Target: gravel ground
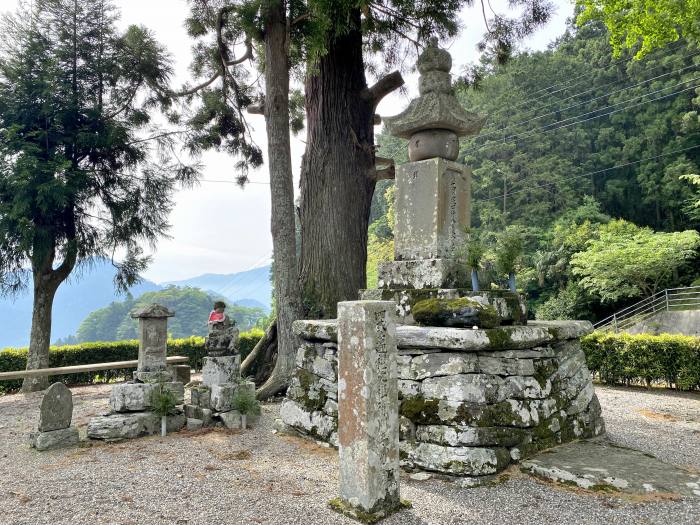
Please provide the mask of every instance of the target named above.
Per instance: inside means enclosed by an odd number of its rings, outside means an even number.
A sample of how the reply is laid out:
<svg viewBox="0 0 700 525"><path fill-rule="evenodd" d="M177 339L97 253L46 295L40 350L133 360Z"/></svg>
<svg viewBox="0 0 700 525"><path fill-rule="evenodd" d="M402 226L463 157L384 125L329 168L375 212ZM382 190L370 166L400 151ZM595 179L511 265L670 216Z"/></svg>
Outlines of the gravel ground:
<svg viewBox="0 0 700 525"><path fill-rule="evenodd" d="M151 437L114 444L91 443L79 448L38 453L28 448L26 438L38 419L39 394L0 397L0 525L31 524L111 524L128 525L157 524L199 525L251 523L278 524L344 524L356 523L327 509L326 502L337 495L337 452L296 437L272 434L272 423L278 411L278 404L265 405L260 425L246 432L220 431L172 434L165 438ZM489 488L461 489L454 484L434 479L418 482L402 476L402 496L413 502L413 508L390 517L383 524L521 524L560 523L570 524L647 523L700 524L700 500L630 502L611 497L571 491L528 478L514 469L510 480ZM647 451L664 460L691 469L700 470L700 396L669 392L597 387L610 437L614 442ZM74 422L83 429L90 417L106 409L110 386L74 387Z"/></svg>

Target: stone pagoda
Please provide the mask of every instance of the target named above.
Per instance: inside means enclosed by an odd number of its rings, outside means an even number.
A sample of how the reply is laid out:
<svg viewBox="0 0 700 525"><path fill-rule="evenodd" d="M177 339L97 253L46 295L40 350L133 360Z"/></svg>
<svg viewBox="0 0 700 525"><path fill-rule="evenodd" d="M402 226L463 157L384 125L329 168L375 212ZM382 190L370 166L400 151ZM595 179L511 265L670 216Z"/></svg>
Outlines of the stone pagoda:
<svg viewBox="0 0 700 525"><path fill-rule="evenodd" d="M594 329L589 321L527 321L523 298L508 290L476 292L467 287L466 263L459 261L469 223L470 172L456 161L459 137L479 132L484 119L461 109L452 91L450 76L451 57L432 42L419 58L420 94L401 115L386 120L388 131L409 140L409 162L396 169L395 261L379 266L379 289L362 291L363 301L338 304L339 320L298 320L292 326L300 341L294 373L280 411L279 428L329 442L341 450L341 497L332 503L337 510L350 513L358 506L366 513L394 510L398 493L395 454L396 425L398 429L399 464L405 470L439 474L468 487L488 483L509 466L557 444L601 435L605 428L580 339ZM398 324L386 314L396 304Z"/></svg>
<svg viewBox="0 0 700 525"><path fill-rule="evenodd" d="M160 429L160 417L151 411L153 392L158 388L164 388L172 392L178 405L184 405L184 383L174 380L172 372L167 369L167 320L176 314L164 306L153 303L131 313L131 317L138 320L139 345L137 369L134 373L132 381L113 385L109 402L110 412L100 416L92 418L88 424L88 437L92 439L111 440L128 439L158 433ZM179 408L175 414L167 417L167 431L172 432L181 429L185 424L185 417Z"/></svg>
<svg viewBox="0 0 700 525"><path fill-rule="evenodd" d="M417 60L420 96L411 101L407 109L397 116L385 118L386 127L390 134L409 140L408 149L410 162L396 167L396 222L394 230L394 261L379 264L378 272L378 290L363 290L360 297L367 299L396 301L400 322L413 323L412 307L416 302L431 298L453 299L467 296L485 305L493 306L505 324L525 323L525 302L512 292L473 292L467 288L468 278L466 264L458 259L466 241L466 233L470 224L471 170L457 161L460 137L478 134L485 121L485 117L467 111L461 106L454 93L451 76L452 59L448 52L437 47L437 40L433 39Z"/></svg>

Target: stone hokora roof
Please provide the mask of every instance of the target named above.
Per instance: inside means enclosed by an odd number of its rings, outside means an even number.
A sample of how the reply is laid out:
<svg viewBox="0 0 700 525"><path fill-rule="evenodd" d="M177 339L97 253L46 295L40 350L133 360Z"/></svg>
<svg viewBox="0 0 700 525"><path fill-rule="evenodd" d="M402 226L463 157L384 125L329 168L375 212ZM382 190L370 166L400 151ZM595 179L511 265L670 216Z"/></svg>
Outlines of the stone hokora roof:
<svg viewBox="0 0 700 525"><path fill-rule="evenodd" d="M458 101L453 92L450 72L453 60L448 52L437 47L437 40L433 38L418 59L416 65L420 73L419 90L421 96L411 101L407 109L397 116L384 118L386 126L391 135L408 139L414 134L421 131L439 129L449 130L460 136L474 135L480 131L487 117L464 110Z"/></svg>
<svg viewBox="0 0 700 525"><path fill-rule="evenodd" d="M175 312L162 305L155 303L146 306L139 309L134 310L130 314L132 318L162 318L173 317L175 314Z"/></svg>

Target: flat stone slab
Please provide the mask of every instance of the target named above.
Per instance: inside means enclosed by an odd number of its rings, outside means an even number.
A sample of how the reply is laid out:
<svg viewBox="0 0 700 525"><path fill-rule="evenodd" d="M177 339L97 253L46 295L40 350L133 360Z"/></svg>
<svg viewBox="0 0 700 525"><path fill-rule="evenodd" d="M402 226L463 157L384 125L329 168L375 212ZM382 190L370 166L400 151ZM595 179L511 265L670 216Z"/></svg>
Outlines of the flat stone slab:
<svg viewBox="0 0 700 525"><path fill-rule="evenodd" d="M66 447L79 444L79 430L75 427L66 428L50 431L41 431L30 434L30 446L40 451Z"/></svg>
<svg viewBox="0 0 700 525"><path fill-rule="evenodd" d="M579 338L592 332L593 328L589 321L531 321L525 326L504 326L492 329L476 329L410 326L400 325L395 328L398 348L426 348L449 349L464 351L495 351L531 348L556 341ZM295 334L305 339L313 339L337 342L337 320L303 320L294 322L293 327Z"/></svg>
<svg viewBox="0 0 700 525"><path fill-rule="evenodd" d="M612 494L617 493L636 495L673 494L682 496L700 498L700 476L663 462L648 454L635 450L617 446L605 439L588 440L559 446L522 463L520 469L537 477L589 490Z"/></svg>

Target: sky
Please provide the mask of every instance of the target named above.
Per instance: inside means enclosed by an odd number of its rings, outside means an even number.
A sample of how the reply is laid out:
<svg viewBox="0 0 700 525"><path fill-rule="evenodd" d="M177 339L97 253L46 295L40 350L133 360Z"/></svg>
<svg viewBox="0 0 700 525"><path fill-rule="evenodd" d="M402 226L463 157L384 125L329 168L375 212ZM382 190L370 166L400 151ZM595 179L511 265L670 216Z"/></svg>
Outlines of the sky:
<svg viewBox="0 0 700 525"><path fill-rule="evenodd" d="M212 152L202 155L203 181L198 187L177 191L175 205L170 217L170 238L161 240L152 256L152 263L143 276L158 283L189 278L206 273L234 273L269 264L272 248L270 225L270 197L266 164L249 174L252 182L242 189L235 184L234 159L227 155ZM190 79L188 71L191 41L187 35L183 24L188 12L186 0L114 0L121 13L120 26L139 24L149 28L173 56L175 71L174 84L178 86ZM463 28L460 35L451 42L442 43L453 55L453 73L459 73L465 65L479 60L476 45L485 29L480 6L464 9L460 16ZM531 50L545 49L549 43L564 32L566 19L574 12L571 0L554 0L557 10L552 20L523 44ZM377 113L384 116L400 113L417 93L417 75L412 71L403 72L407 92L388 95L378 106ZM304 133L292 139L292 158L296 192L304 144ZM263 116L250 116L254 140L266 154ZM17 5L17 0L0 0L0 12L13 11ZM497 0L491 3L497 12L503 12L507 1Z"/></svg>

